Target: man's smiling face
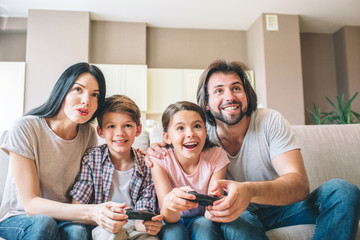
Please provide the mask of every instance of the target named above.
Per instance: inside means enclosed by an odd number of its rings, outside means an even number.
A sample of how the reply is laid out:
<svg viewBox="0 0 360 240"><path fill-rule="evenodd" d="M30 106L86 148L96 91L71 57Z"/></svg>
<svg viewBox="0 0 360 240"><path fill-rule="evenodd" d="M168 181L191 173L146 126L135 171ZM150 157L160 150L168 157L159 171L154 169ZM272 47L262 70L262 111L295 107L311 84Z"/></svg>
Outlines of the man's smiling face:
<svg viewBox="0 0 360 240"><path fill-rule="evenodd" d="M210 77L208 81L207 88L208 96L209 96L207 108L211 113L214 117L216 121L220 121L225 123L229 125L234 125L241 121L241 120L245 115L247 111L247 106L248 104L246 94L241 80L239 76L235 73L230 73L214 72Z"/></svg>

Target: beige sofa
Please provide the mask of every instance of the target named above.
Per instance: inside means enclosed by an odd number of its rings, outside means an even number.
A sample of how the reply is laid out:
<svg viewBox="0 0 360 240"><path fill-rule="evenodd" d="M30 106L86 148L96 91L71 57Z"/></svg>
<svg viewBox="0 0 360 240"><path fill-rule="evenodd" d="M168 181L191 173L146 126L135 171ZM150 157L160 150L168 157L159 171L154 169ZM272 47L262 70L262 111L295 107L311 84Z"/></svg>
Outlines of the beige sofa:
<svg viewBox="0 0 360 240"><path fill-rule="evenodd" d="M300 146L310 183L311 190L313 190L326 181L333 178L340 178L345 179L355 184L360 188L360 124L355 124L351 125L323 125L315 126L311 125L301 126L293 126L297 141ZM267 232L270 240L298 240L311 239L314 229L314 225L300 225L275 229ZM149 142L158 141L161 137L161 129L151 129L149 136L144 132L136 141L135 146L145 149ZM0 157L0 194L2 197L3 186L5 181L8 162L8 157L1 150ZM357 239L360 240L360 235L358 231Z"/></svg>
<svg viewBox="0 0 360 240"><path fill-rule="evenodd" d="M350 125L322 125L292 126L296 136L296 140L301 148L301 152L303 157L310 184L310 192L326 181L333 178L341 178L353 183L360 187L360 124L354 124ZM300 225L276 229L266 232L271 240L278 240L310 239L314 230L315 225ZM358 230L357 239L360 240L360 234Z"/></svg>

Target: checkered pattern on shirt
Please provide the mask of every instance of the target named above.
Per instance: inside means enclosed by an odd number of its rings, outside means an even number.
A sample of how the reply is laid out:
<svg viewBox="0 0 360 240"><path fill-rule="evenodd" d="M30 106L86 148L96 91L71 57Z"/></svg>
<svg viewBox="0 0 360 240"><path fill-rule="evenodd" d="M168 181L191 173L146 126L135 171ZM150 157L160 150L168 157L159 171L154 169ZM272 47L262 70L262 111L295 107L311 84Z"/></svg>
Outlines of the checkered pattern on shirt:
<svg viewBox="0 0 360 240"><path fill-rule="evenodd" d="M78 201L84 203L89 204L96 203L94 204L103 203L109 201L109 195L112 182L113 173L115 169L111 161L107 145L105 144L92 148L83 155L80 174L75 184L70 192L71 196ZM134 169L130 183L130 197L134 206L134 209L143 209L143 208L157 212L157 200L154 185L152 181L150 169L146 167L144 160L144 156L139 152L132 148L131 150L134 161Z"/></svg>

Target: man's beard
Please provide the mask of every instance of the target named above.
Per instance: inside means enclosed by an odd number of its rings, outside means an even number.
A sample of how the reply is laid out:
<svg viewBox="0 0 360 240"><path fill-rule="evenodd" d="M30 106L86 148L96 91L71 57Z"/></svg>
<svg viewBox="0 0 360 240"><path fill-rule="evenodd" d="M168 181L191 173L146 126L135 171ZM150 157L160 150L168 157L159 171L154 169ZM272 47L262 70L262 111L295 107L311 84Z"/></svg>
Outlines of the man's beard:
<svg viewBox="0 0 360 240"><path fill-rule="evenodd" d="M222 109L224 106L222 105L219 106L219 112L217 112L213 111L211 107L209 107L211 113L214 117L216 119L229 125L235 125L241 121L246 114L247 110L247 108L246 107L243 111L242 107L242 103L240 102L233 102L231 103L227 103L225 106L231 104L238 104L240 109L240 113L238 114L231 114L228 116L224 116L222 113Z"/></svg>

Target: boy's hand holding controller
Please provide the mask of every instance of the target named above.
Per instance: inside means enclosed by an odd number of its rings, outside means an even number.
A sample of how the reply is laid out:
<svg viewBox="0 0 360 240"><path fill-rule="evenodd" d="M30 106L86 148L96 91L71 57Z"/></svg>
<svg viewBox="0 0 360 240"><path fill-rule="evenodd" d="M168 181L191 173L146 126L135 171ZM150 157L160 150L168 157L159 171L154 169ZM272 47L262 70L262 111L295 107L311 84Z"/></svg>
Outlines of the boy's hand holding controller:
<svg viewBox="0 0 360 240"><path fill-rule="evenodd" d="M135 223L135 227L137 231L142 232L146 232L151 235L157 235L160 230L161 230L163 217L162 215L156 215L152 212L145 209L139 210L134 210L130 208L128 208L124 210L126 210L126 214L128 217L128 219L136 219Z"/></svg>
<svg viewBox="0 0 360 240"><path fill-rule="evenodd" d="M151 235L157 235L160 231L163 224L162 225L163 216L161 215L157 215L153 217L152 217L151 221L143 221L142 223L145 227L147 233Z"/></svg>

